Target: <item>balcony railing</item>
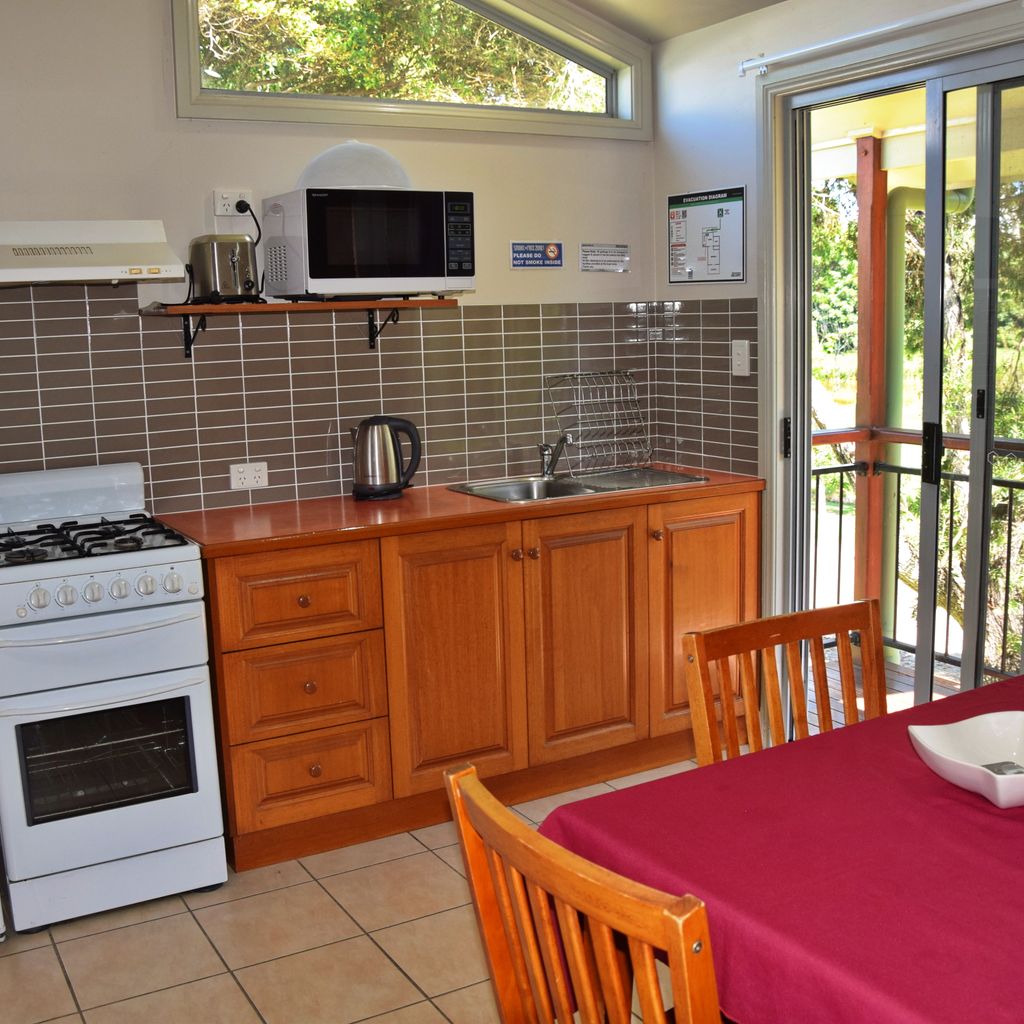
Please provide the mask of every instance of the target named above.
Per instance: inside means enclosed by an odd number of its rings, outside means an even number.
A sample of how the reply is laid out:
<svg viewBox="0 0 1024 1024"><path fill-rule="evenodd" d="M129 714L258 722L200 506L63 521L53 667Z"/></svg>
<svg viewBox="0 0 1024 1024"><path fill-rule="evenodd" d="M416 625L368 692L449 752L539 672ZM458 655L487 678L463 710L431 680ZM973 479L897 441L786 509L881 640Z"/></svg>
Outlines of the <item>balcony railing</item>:
<svg viewBox="0 0 1024 1024"><path fill-rule="evenodd" d="M1023 672L1021 653L1024 624L1024 587L1015 579L1024 535L1024 481L993 479L990 497L994 511L987 578L984 673L999 678ZM890 527L883 538L872 538L872 543L885 543L888 548L882 585L883 622L886 646L916 654L916 629L920 491L920 469L879 462L872 469L886 477L886 505ZM813 553L811 585L813 603L820 605L852 600L855 556L855 477L864 467L849 463L812 469L811 530ZM962 595L957 541L966 529L966 475L955 473L942 473L940 497L939 557L934 658L950 667L950 675L958 675L961 647ZM815 443L835 443L835 432L828 436Z"/></svg>

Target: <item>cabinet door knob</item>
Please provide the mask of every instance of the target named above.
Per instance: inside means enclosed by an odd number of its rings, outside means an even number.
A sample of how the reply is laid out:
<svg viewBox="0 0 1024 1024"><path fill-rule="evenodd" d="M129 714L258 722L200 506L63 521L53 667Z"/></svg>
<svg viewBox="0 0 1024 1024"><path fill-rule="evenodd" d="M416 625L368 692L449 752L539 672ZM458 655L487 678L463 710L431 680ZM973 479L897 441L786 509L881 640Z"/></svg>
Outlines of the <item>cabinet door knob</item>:
<svg viewBox="0 0 1024 1024"><path fill-rule="evenodd" d="M664 538L664 531L661 529L656 529L651 532L651 536L654 540L658 541L662 541Z"/></svg>
<svg viewBox="0 0 1024 1024"><path fill-rule="evenodd" d="M310 776L314 778L319 778L322 774L323 768L319 763L315 763L309 767L309 772Z"/></svg>
<svg viewBox="0 0 1024 1024"><path fill-rule="evenodd" d="M297 602L300 607L304 608L308 608L311 604L311 600L309 596L305 594L298 596Z"/></svg>
<svg viewBox="0 0 1024 1024"><path fill-rule="evenodd" d="M522 561L524 554L522 548L516 548L511 551L511 558L515 561Z"/></svg>
<svg viewBox="0 0 1024 1024"><path fill-rule="evenodd" d="M318 691L318 686L316 682L312 680L305 682L303 688L306 694L314 694Z"/></svg>
<svg viewBox="0 0 1024 1024"><path fill-rule="evenodd" d="M541 553L539 547L533 547L529 549L527 553L530 558L534 560L538 560Z"/></svg>

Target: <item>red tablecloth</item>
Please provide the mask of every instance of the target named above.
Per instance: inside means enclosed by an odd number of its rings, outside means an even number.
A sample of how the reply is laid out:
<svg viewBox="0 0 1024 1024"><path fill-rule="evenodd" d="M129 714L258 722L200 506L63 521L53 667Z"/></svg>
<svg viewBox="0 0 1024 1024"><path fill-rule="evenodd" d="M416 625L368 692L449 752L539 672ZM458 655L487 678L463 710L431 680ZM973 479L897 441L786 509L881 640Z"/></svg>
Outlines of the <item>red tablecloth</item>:
<svg viewBox="0 0 1024 1024"><path fill-rule="evenodd" d="M559 808L545 820L541 832L570 849L617 872L671 893L692 893L706 901L723 1011L742 1024L1021 1024L1024 1020L1024 807L1004 810L939 778L917 756L906 733L908 723L943 724L991 711L1024 710L1024 681L1012 680L811 738Z"/></svg>

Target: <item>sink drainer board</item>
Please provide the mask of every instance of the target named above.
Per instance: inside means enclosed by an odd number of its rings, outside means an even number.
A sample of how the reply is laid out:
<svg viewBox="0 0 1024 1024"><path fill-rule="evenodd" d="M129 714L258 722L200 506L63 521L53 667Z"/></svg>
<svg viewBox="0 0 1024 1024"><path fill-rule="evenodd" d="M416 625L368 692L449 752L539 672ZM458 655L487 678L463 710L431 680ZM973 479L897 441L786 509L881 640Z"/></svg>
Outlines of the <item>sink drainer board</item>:
<svg viewBox="0 0 1024 1024"><path fill-rule="evenodd" d="M648 428L639 404L637 383L632 373L626 369L565 374L546 377L545 384L560 432L568 437L565 454L570 472L575 475L649 464L653 456Z"/></svg>

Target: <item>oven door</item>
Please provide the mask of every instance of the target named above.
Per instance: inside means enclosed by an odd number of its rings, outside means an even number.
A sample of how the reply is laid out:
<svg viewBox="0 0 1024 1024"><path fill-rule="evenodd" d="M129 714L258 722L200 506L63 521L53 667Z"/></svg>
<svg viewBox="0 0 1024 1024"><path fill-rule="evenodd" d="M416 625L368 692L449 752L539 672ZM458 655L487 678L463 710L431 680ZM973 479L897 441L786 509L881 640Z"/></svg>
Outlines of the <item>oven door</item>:
<svg viewBox="0 0 1024 1024"><path fill-rule="evenodd" d="M0 830L8 879L17 881L208 839L223 835L208 669L202 666L0 699Z"/></svg>

